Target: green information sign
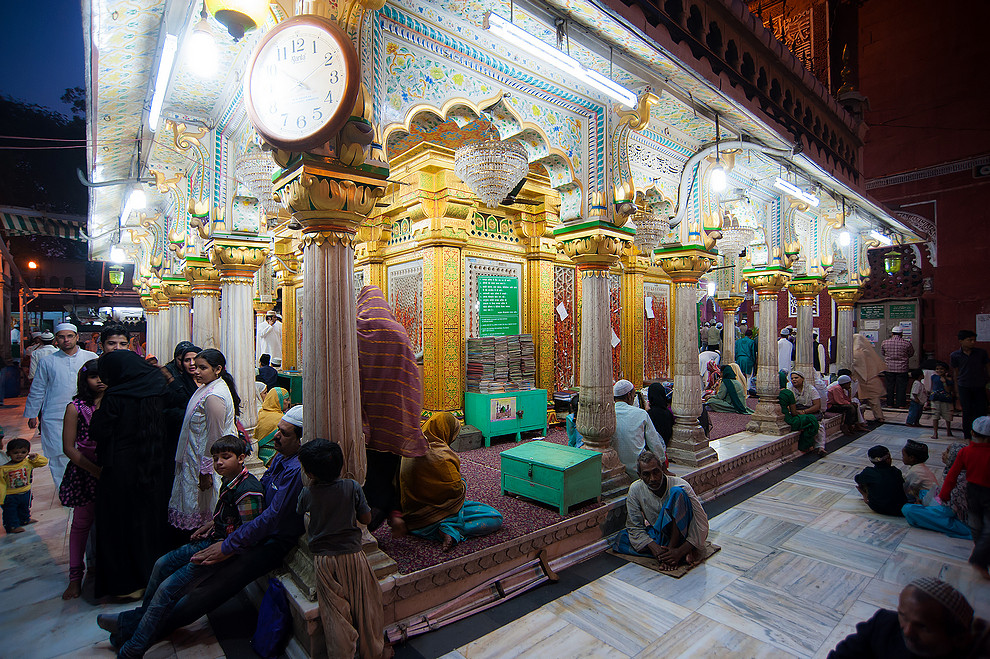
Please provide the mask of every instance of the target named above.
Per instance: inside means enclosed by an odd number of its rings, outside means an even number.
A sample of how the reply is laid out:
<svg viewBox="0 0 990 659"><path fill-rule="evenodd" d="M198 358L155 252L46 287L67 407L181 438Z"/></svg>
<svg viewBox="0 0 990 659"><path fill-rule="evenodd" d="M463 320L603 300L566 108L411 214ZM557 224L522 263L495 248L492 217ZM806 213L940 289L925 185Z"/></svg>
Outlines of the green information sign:
<svg viewBox="0 0 990 659"><path fill-rule="evenodd" d="M479 336L503 336L520 334L519 296L519 280L514 277L487 275L479 275L478 280L479 324Z"/></svg>
<svg viewBox="0 0 990 659"><path fill-rule="evenodd" d="M884 305L866 305L860 307L860 319L885 319L885 309Z"/></svg>
<svg viewBox="0 0 990 659"><path fill-rule="evenodd" d="M913 319L915 315L916 306L913 302L909 304L891 304L889 308L890 310L890 319Z"/></svg>

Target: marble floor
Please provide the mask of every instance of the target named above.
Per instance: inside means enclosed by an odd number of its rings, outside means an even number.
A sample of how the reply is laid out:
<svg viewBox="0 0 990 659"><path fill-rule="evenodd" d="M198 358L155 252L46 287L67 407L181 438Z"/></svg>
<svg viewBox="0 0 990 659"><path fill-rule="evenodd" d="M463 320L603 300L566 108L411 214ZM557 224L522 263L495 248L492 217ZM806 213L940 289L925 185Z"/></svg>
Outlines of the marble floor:
<svg viewBox="0 0 990 659"><path fill-rule="evenodd" d="M902 519L872 514L856 491L852 477L868 464L866 451L875 444L887 445L899 466L900 450L908 438L928 442L931 455L930 466L941 476L941 452L949 442L929 440L930 429L885 425L711 519L711 540L724 549L679 581L630 563L446 655L444 659L470 659L520 657L823 657L862 620L866 620L880 607L895 608L898 593L911 579L934 575L953 584L965 594L980 617L990 617L990 587L980 582L966 564L972 543L911 527Z"/></svg>
<svg viewBox="0 0 990 659"><path fill-rule="evenodd" d="M38 522L28 526L25 533L14 535L0 535L0 653L5 659L45 659L53 657L113 657L106 632L96 626L96 615L125 609L134 606L123 604L101 604L85 598L87 590L84 583L84 598L64 602L60 597L67 584L69 510L60 505L49 470L43 467L34 473L32 515ZM177 656L210 659L225 656L205 617L156 645L145 655L149 659L166 659ZM5 432L4 447L9 439L19 437L32 439L32 451L41 452L40 440L36 432L29 429L22 415L24 398L6 400L8 405L0 410L0 424Z"/></svg>

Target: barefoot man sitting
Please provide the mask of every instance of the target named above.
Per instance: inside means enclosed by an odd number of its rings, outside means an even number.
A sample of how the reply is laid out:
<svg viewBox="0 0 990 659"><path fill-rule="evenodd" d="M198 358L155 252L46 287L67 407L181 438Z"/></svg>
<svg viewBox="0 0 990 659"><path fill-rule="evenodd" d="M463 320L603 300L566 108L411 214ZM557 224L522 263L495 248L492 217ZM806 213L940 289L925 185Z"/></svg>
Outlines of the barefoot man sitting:
<svg viewBox="0 0 990 659"><path fill-rule="evenodd" d="M652 556L659 561L661 569L670 570L684 563L694 564L700 560L709 533L709 521L700 500L688 482L665 472L664 466L652 451L642 451L637 460L637 471L640 478L630 486L627 497L627 526L614 539L612 549L617 552L631 555Z"/></svg>

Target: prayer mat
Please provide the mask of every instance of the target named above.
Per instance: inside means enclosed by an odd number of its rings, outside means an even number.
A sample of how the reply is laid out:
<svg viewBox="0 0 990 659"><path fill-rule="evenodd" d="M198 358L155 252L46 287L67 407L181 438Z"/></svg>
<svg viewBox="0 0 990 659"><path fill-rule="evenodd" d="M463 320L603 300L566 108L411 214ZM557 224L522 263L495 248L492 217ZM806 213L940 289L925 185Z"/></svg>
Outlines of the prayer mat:
<svg viewBox="0 0 990 659"><path fill-rule="evenodd" d="M704 562L713 555L721 550L721 547L710 542L706 542L703 552L702 558L695 564L687 564L679 566L673 570L665 570L661 569L657 560L651 556L637 556L615 552L610 549L605 552L607 553L634 563L668 576L679 579L689 572L690 570Z"/></svg>

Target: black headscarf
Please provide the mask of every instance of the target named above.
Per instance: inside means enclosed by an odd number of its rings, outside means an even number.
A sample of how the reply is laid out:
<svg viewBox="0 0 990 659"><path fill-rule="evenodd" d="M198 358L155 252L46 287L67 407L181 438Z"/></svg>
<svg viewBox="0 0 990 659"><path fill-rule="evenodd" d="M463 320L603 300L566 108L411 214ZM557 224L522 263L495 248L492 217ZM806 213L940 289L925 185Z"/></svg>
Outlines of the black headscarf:
<svg viewBox="0 0 990 659"><path fill-rule="evenodd" d="M159 369L129 350L119 350L102 354L99 360L99 372L101 380L107 387L101 406L93 418L92 431L97 438L98 458L103 466L113 465L115 454L122 448L121 443L128 444L136 441L142 444L149 458L129 467L140 469L144 467L157 469L161 450L162 416L163 398L166 388L166 379ZM141 438L154 439L150 442L140 442Z"/></svg>
<svg viewBox="0 0 990 659"><path fill-rule="evenodd" d="M672 436L674 421L674 417L669 408L669 403L665 388L662 384L656 383L650 385L647 391L647 396L649 404L649 408L648 413L657 431L665 443L669 443Z"/></svg>

